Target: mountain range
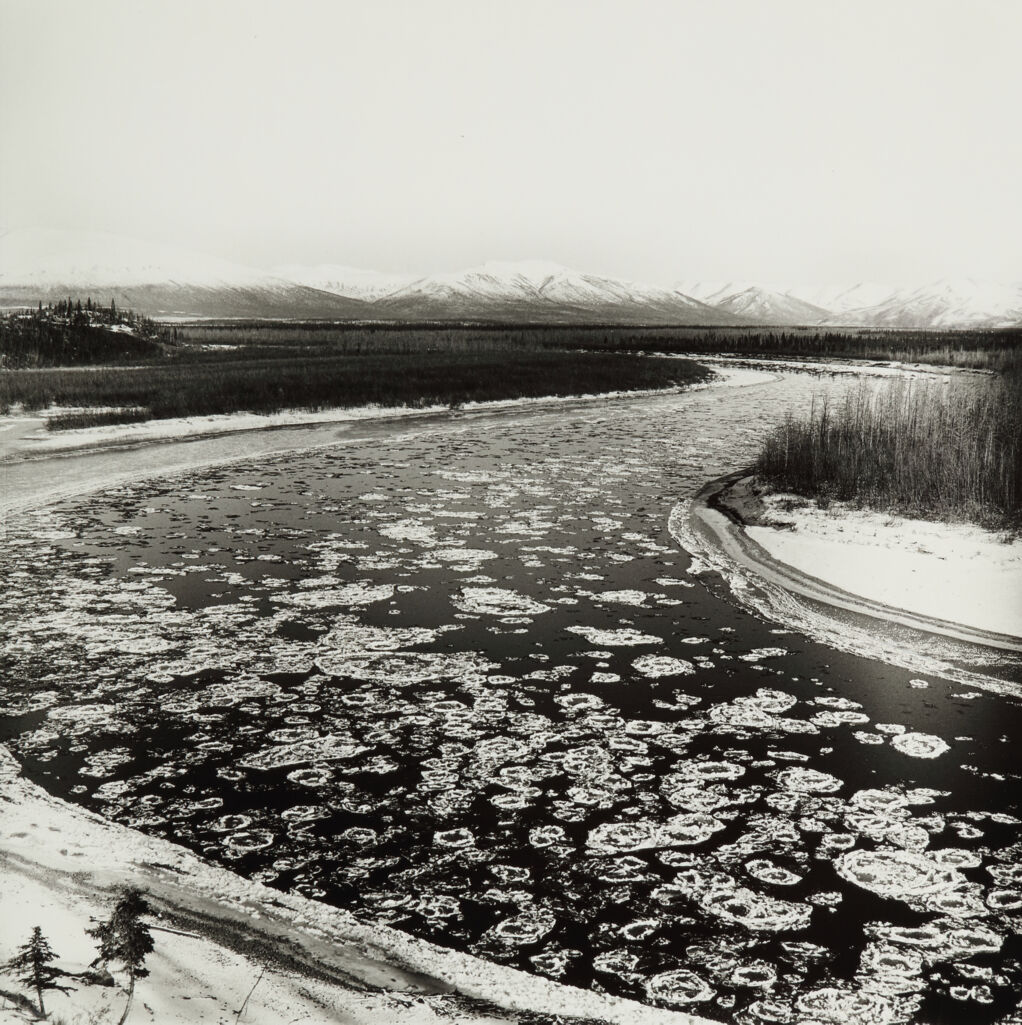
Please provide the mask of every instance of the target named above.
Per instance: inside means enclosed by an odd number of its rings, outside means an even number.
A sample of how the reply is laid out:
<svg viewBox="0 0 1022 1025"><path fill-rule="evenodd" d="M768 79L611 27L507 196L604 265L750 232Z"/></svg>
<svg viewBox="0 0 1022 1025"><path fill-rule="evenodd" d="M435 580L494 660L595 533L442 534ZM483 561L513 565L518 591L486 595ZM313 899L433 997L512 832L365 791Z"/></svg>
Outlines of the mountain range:
<svg viewBox="0 0 1022 1025"><path fill-rule="evenodd" d="M190 251L107 234L35 229L13 231L0 236L0 307L24 306L87 295L160 318L272 318L395 321L493 321L543 323L606 323L639 325L868 327L898 329L992 328L1022 326L1022 283L1002 284L969 280L946 280L922 286L894 287L866 282L830 286L769 288L755 282L680 280L672 287L651 286L580 272L547 261L492 262L464 271L420 276L380 273L339 265L281 266L267 272Z"/></svg>
<svg viewBox="0 0 1022 1025"><path fill-rule="evenodd" d="M8 232L0 237L0 306L31 305L58 301L63 298L91 296L105 305L112 299L120 306L156 317L357 318L368 316L367 304L258 270L194 252L105 233L30 229Z"/></svg>

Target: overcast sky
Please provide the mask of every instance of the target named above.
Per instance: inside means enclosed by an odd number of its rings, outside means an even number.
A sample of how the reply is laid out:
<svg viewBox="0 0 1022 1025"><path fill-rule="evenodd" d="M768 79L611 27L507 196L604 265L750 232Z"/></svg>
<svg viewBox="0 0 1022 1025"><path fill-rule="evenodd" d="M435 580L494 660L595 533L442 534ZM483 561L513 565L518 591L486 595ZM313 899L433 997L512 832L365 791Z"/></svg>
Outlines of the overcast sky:
<svg viewBox="0 0 1022 1025"><path fill-rule="evenodd" d="M175 243L254 265L332 262L395 271L451 270L491 259L546 258L591 271L662 283L691 278L817 283L848 280L913 281L948 276L1022 279L1022 3L1011 0L754 0L743 2L663 0L322 0L201 0L0 0L0 228L44 226L98 229Z"/></svg>

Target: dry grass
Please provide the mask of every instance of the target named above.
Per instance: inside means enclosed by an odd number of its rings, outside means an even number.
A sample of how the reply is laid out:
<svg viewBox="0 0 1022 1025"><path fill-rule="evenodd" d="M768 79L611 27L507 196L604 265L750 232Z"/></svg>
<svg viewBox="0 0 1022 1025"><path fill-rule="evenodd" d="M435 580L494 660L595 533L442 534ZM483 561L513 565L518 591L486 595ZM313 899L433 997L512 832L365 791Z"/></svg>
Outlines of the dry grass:
<svg viewBox="0 0 1022 1025"><path fill-rule="evenodd" d="M1001 376L968 380L887 382L879 386L863 382L835 407L825 401L815 403L807 420L788 419L766 439L756 470L779 488L818 499L847 501L869 508L928 519L967 520L998 528L1022 526L1022 373L1018 368Z"/></svg>

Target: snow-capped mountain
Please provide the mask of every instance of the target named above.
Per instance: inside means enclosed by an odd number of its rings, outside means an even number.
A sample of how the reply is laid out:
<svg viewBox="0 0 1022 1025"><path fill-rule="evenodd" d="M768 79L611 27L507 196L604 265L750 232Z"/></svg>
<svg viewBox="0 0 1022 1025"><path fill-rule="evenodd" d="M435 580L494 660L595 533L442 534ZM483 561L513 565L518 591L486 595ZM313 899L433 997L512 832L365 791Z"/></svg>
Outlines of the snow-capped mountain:
<svg viewBox="0 0 1022 1025"><path fill-rule="evenodd" d="M308 287L346 297L367 301L374 301L395 292L416 280L417 276L412 274L393 274L335 264L326 264L310 266L290 264L277 266L271 270L274 275Z"/></svg>
<svg viewBox="0 0 1022 1025"><path fill-rule="evenodd" d="M24 229L0 235L0 305L33 305L72 296L91 296L105 305L112 298L120 305L153 315L271 317L358 317L365 314L362 304L250 268L196 252L106 233L61 231L49 229Z"/></svg>
<svg viewBox="0 0 1022 1025"><path fill-rule="evenodd" d="M894 290L889 286L861 283L853 285L770 287L751 281L682 280L675 286L681 291L717 308L726 310L760 325L789 326L808 326L818 324L835 313L865 307L888 298Z"/></svg>
<svg viewBox="0 0 1022 1025"><path fill-rule="evenodd" d="M828 325L853 325L897 329L1002 328L1022 325L1022 284L1012 285L961 279L940 281L922 287L898 290L879 303L836 313L826 319Z"/></svg>
<svg viewBox="0 0 1022 1025"><path fill-rule="evenodd" d="M945 280L930 284L902 287L872 282L815 286L795 286L770 289L754 283L686 280L678 283L678 289L718 309L732 313L746 322L765 325L871 327L897 329L997 328L1022 325L1022 284L1009 285L969 280Z"/></svg>
<svg viewBox="0 0 1022 1025"><path fill-rule="evenodd" d="M763 325L808 325L817 323L828 315L829 311L788 294L781 293L757 286L749 286L731 293L716 295L705 301L712 303L717 309L725 310L753 323Z"/></svg>
<svg viewBox="0 0 1022 1025"><path fill-rule="evenodd" d="M892 296L897 289L892 285L873 282L861 282L850 285L846 283L833 285L797 286L784 290L786 294L832 313L845 313L851 310L863 309L878 305Z"/></svg>
<svg viewBox="0 0 1022 1025"><path fill-rule="evenodd" d="M740 322L726 311L714 309L680 292L624 282L600 276L581 273L554 263L542 261L505 262L495 261L470 270L426 276L375 302L376 315L395 319L518 320L549 323L598 322L645 324L735 324Z"/></svg>
<svg viewBox="0 0 1022 1025"><path fill-rule="evenodd" d="M673 288L706 304L711 304L720 299L752 287L760 287L757 282L749 281L735 281L692 279L686 279L675 282Z"/></svg>

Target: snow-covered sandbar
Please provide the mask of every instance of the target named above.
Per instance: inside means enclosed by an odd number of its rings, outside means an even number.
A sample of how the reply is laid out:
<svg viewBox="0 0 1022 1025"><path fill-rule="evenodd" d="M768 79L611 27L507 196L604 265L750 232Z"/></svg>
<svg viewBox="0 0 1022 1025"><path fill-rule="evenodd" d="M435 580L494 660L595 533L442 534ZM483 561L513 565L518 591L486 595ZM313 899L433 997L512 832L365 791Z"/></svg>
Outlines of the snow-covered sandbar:
<svg viewBox="0 0 1022 1025"><path fill-rule="evenodd" d="M822 509L814 502L786 494L764 493L755 498L758 507L753 511L743 499L725 504L737 505L747 535L777 561L840 590L918 616L1022 639L1022 540L966 523L937 523L859 509L835 502Z"/></svg>

